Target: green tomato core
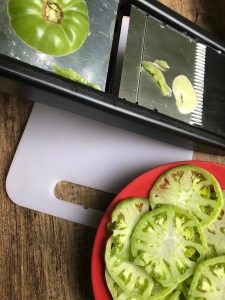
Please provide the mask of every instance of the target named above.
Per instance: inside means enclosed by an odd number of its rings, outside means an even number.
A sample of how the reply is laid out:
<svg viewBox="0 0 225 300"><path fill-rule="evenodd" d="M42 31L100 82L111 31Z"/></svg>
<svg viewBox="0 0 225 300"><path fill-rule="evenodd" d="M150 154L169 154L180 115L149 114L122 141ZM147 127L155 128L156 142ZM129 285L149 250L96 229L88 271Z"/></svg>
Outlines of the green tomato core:
<svg viewBox="0 0 225 300"><path fill-rule="evenodd" d="M63 17L63 12L61 8L60 8L58 4L51 1L44 1L43 7L42 10L42 15L47 21L58 24L61 24Z"/></svg>

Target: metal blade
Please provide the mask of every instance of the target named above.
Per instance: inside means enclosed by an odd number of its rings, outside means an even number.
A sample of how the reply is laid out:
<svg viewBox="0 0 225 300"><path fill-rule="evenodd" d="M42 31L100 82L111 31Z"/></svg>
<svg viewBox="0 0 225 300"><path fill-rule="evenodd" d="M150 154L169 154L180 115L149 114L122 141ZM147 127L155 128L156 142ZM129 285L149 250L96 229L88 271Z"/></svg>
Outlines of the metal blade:
<svg viewBox="0 0 225 300"><path fill-rule="evenodd" d="M201 43L197 43L196 48L195 66L194 79L194 87L196 91L198 100L197 108L195 109L191 115L191 119L190 123L191 125L195 125L202 126L203 106L204 93L205 73L206 53L206 51L207 47Z"/></svg>
<svg viewBox="0 0 225 300"><path fill-rule="evenodd" d="M179 32L151 16L148 16L143 12L132 6L131 11L129 33L128 31L127 45L124 59L119 96L129 101L166 115L196 126L202 126L203 99L204 95L205 59L206 46L197 42L193 39ZM145 60L153 62L158 59L167 61L170 67L169 70L163 73L167 83L171 88L175 77L179 75L186 75L192 83L196 91L198 104L196 109L193 113L186 115L181 114L177 108L174 96L170 97L163 96L157 84L150 74L141 68L141 62Z"/></svg>
<svg viewBox="0 0 225 300"><path fill-rule="evenodd" d="M134 7L132 7L131 11L129 27L126 49L124 57L123 68L121 78L120 86L119 97L124 98L135 104L138 100L138 93L140 77L140 67L142 59L143 54L145 33L146 27L146 23L147 17L145 13L139 10Z"/></svg>
<svg viewBox="0 0 225 300"><path fill-rule="evenodd" d="M195 53L196 43L191 39L179 33L173 29L150 16L148 16L144 51L143 60L151 61L153 62L158 59L167 61L170 69L164 73L167 84L172 88L172 83L175 77L179 75L186 75L192 82L194 81L195 59ZM138 104L145 107L152 109L172 117L190 123L191 115L183 115L178 111L174 97L167 97L163 96L157 84L150 74L143 70L141 73L140 87L138 97Z"/></svg>

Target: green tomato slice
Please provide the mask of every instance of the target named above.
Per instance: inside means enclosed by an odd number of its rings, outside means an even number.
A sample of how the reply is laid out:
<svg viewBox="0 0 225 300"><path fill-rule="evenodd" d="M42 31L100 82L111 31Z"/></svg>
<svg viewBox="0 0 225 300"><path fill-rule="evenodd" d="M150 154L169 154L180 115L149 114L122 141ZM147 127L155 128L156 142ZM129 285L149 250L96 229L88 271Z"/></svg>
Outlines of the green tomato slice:
<svg viewBox="0 0 225 300"><path fill-rule="evenodd" d="M112 279L115 283L126 296L133 299L141 299L155 300L162 299L176 288L175 285L169 288L164 288L159 284L155 284L152 278L141 268L133 264L130 249L130 238L133 230L140 218L149 211L149 200L142 198L131 198L120 201L112 212L110 223L109 221L108 227L112 234L107 243L106 247L105 256L106 268Z"/></svg>
<svg viewBox="0 0 225 300"><path fill-rule="evenodd" d="M177 285L173 285L169 287L162 287L162 285L154 281L154 286L152 292L152 296L147 300L171 300L170 296L171 297L174 297L172 296L177 295L176 291Z"/></svg>
<svg viewBox="0 0 225 300"><path fill-rule="evenodd" d="M191 82L187 77L183 75L178 75L174 80L172 86L173 93L175 97L176 101L176 104L178 109L181 114L189 114L193 112L196 109L197 105L197 95L195 90Z"/></svg>
<svg viewBox="0 0 225 300"><path fill-rule="evenodd" d="M163 60L158 60L158 59L154 61L154 65L158 67L161 71L165 72L166 71L170 68L167 62Z"/></svg>
<svg viewBox="0 0 225 300"><path fill-rule="evenodd" d="M145 299L151 296L152 290L154 285L154 281L152 279L143 269L124 259L117 255L113 249L115 246L111 237L107 242L105 254L105 260L107 269L112 278L117 284L123 292L124 291L130 297L140 297L141 299Z"/></svg>
<svg viewBox="0 0 225 300"><path fill-rule="evenodd" d="M134 257L134 263L143 267L150 276L164 287L168 287L175 284L177 285L193 274L196 264L204 258L207 248L206 242L203 233L201 226L197 219L191 214L175 206L166 206L166 205L144 215L138 223L133 232L131 239L131 251Z"/></svg>
<svg viewBox="0 0 225 300"><path fill-rule="evenodd" d="M190 288L193 277L192 275L191 277L190 277L183 282L182 283L182 294L184 298L184 299L188 300L188 295Z"/></svg>
<svg viewBox="0 0 225 300"><path fill-rule="evenodd" d="M149 200L142 198L131 198L120 201L112 212L110 223L109 221L108 227L112 232L112 236L114 247L113 248L117 255L119 254L125 258L130 260L130 237L133 229L142 215L149 211Z"/></svg>
<svg viewBox="0 0 225 300"><path fill-rule="evenodd" d="M150 192L150 204L153 209L164 204L173 205L177 206L193 213L198 219L202 225L207 225L214 221L218 216L223 205L223 195L219 184L215 177L207 171L201 168L191 165L182 165L171 169L161 175L154 184Z"/></svg>
<svg viewBox="0 0 225 300"><path fill-rule="evenodd" d="M165 298L164 300L179 300L180 298L181 293L181 289L179 288L177 289L170 294L166 297Z"/></svg>
<svg viewBox="0 0 225 300"><path fill-rule="evenodd" d="M130 297L123 291L122 290L112 278L106 269L105 274L105 275L107 286L110 292L113 299L114 300L139 300L140 298L135 297ZM164 297L161 296L163 295L150 296L152 297L145 299L148 300L179 300L180 298L181 290L179 286L178 289L175 290L171 292L168 296Z"/></svg>
<svg viewBox="0 0 225 300"><path fill-rule="evenodd" d="M18 0L8 0L8 13L10 24L17 35L21 40L32 48L43 53L54 56L63 56L71 53L79 49L85 41L89 33L89 21L88 10L85 0L28 0L24 1Z"/></svg>
<svg viewBox="0 0 225 300"><path fill-rule="evenodd" d="M94 84L90 82L86 79L84 78L74 70L70 68L63 68L55 64L52 64L52 67L56 74L57 74L64 77L69 79L83 84L91 87L95 89L101 90L99 86Z"/></svg>
<svg viewBox="0 0 225 300"><path fill-rule="evenodd" d="M221 300L225 299L225 256L219 256L221 257L216 257L202 262L197 266L196 271L193 278L189 292L188 300Z"/></svg>
<svg viewBox="0 0 225 300"><path fill-rule="evenodd" d="M151 74L153 78L156 82L158 85L163 96L166 96L171 97L172 95L172 91L171 89L166 82L165 78L162 72L159 67L155 66L157 65L149 61L143 61L142 64L143 68Z"/></svg>
<svg viewBox="0 0 225 300"><path fill-rule="evenodd" d="M204 228L204 232L208 245L208 250L206 256L209 257L224 255L225 255L225 215L224 217L225 211L225 205L223 205L223 207L220 212L220 213L215 221L208 226L209 227ZM225 197L225 191L223 191L223 197Z"/></svg>
<svg viewBox="0 0 225 300"><path fill-rule="evenodd" d="M131 257L130 250L130 240L131 232L142 215L149 211L149 204L147 199L139 198L129 198L121 201L117 204L112 213L110 223L109 221L108 227L112 234L106 245L105 260L107 269L111 277L123 292L128 292L129 297L133 297L136 298L143 294L151 295L153 284L152 278L141 269L137 267L128 261Z"/></svg>
<svg viewBox="0 0 225 300"><path fill-rule="evenodd" d="M136 265L132 262L120 257L114 250L115 245L111 236L107 242L106 248L105 255L106 268L112 279L125 294L130 298L134 298L140 300L159 300L163 299L175 289L177 285L173 285L167 288L163 288L160 284L155 283L151 276L146 273L144 269Z"/></svg>
<svg viewBox="0 0 225 300"><path fill-rule="evenodd" d="M112 296L113 300L139 300L136 298L131 298L127 296L125 292L124 293L117 284L112 278L106 269L105 273L105 277L107 285L108 288Z"/></svg>

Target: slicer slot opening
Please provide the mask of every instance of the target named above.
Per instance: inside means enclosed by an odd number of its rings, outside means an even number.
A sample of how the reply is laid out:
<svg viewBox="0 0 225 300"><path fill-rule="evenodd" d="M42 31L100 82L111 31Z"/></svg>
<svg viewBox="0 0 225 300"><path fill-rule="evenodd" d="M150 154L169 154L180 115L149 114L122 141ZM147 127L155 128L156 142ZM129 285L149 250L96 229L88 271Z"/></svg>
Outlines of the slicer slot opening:
<svg viewBox="0 0 225 300"><path fill-rule="evenodd" d="M129 18L130 12L130 5L127 4L127 0L121 0L118 6L118 10L116 20L115 29L113 39L109 65L107 78L106 87L106 91L111 93L117 96L118 94L118 88L120 79L120 75L119 75L121 68L121 55L118 55L118 51L120 50L120 44L122 31L123 21L124 18ZM126 39L125 35L122 37ZM118 79L119 76L119 81Z"/></svg>
<svg viewBox="0 0 225 300"><path fill-rule="evenodd" d="M109 204L115 196L109 193L104 192L94 189L80 185L64 181L60 181L55 185L54 190L54 194L56 197L58 199L83 206L85 208L90 208L97 209L103 211L107 208Z"/></svg>

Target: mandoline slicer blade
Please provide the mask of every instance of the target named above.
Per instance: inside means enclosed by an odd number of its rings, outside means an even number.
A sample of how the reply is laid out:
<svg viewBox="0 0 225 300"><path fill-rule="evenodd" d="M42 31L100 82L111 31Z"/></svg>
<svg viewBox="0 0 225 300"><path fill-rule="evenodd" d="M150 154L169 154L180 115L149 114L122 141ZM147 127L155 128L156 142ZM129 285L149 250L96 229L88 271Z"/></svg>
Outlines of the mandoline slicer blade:
<svg viewBox="0 0 225 300"><path fill-rule="evenodd" d="M128 34L127 45L124 58L120 89L120 97L124 98L129 101L158 112L195 126L202 126L203 101L204 91L204 80L205 64L206 46L200 43L156 19L133 6L131 10L130 25ZM141 69L141 62L145 60L154 62L157 59L167 61L170 67L168 71L164 73L165 79L171 88L175 77L179 75L184 75L188 77L196 90L198 103L197 107L193 113L186 115L181 114L177 108L174 96L170 97L163 97L156 83L148 72ZM142 37L134 44L133 37ZM139 24L143 24L142 28Z"/></svg>
<svg viewBox="0 0 225 300"><path fill-rule="evenodd" d="M206 51L206 47L204 44L198 43L197 42L196 47L195 65L194 76L194 87L196 91L197 95L198 105L197 103L197 108L193 111L191 115L191 119L190 123L191 125L195 125L202 126L203 106L204 92L205 72Z"/></svg>
<svg viewBox="0 0 225 300"><path fill-rule="evenodd" d="M166 61L170 67L170 69L163 73L167 83L172 88L173 81L176 76L183 75L187 76L194 86L195 80L201 80L201 90L204 89L204 73L203 75L201 61L198 59L203 57L199 53L203 54L202 47L192 39L150 16L147 16L147 22L143 55L142 60L154 62L156 59ZM202 99L203 101L202 93L198 90L198 109L197 114L181 114L177 108L174 96L168 97L163 96L158 86L158 85L149 73L143 70L141 73L138 97L138 104L177 119L193 125L201 125L202 115L201 117Z"/></svg>

